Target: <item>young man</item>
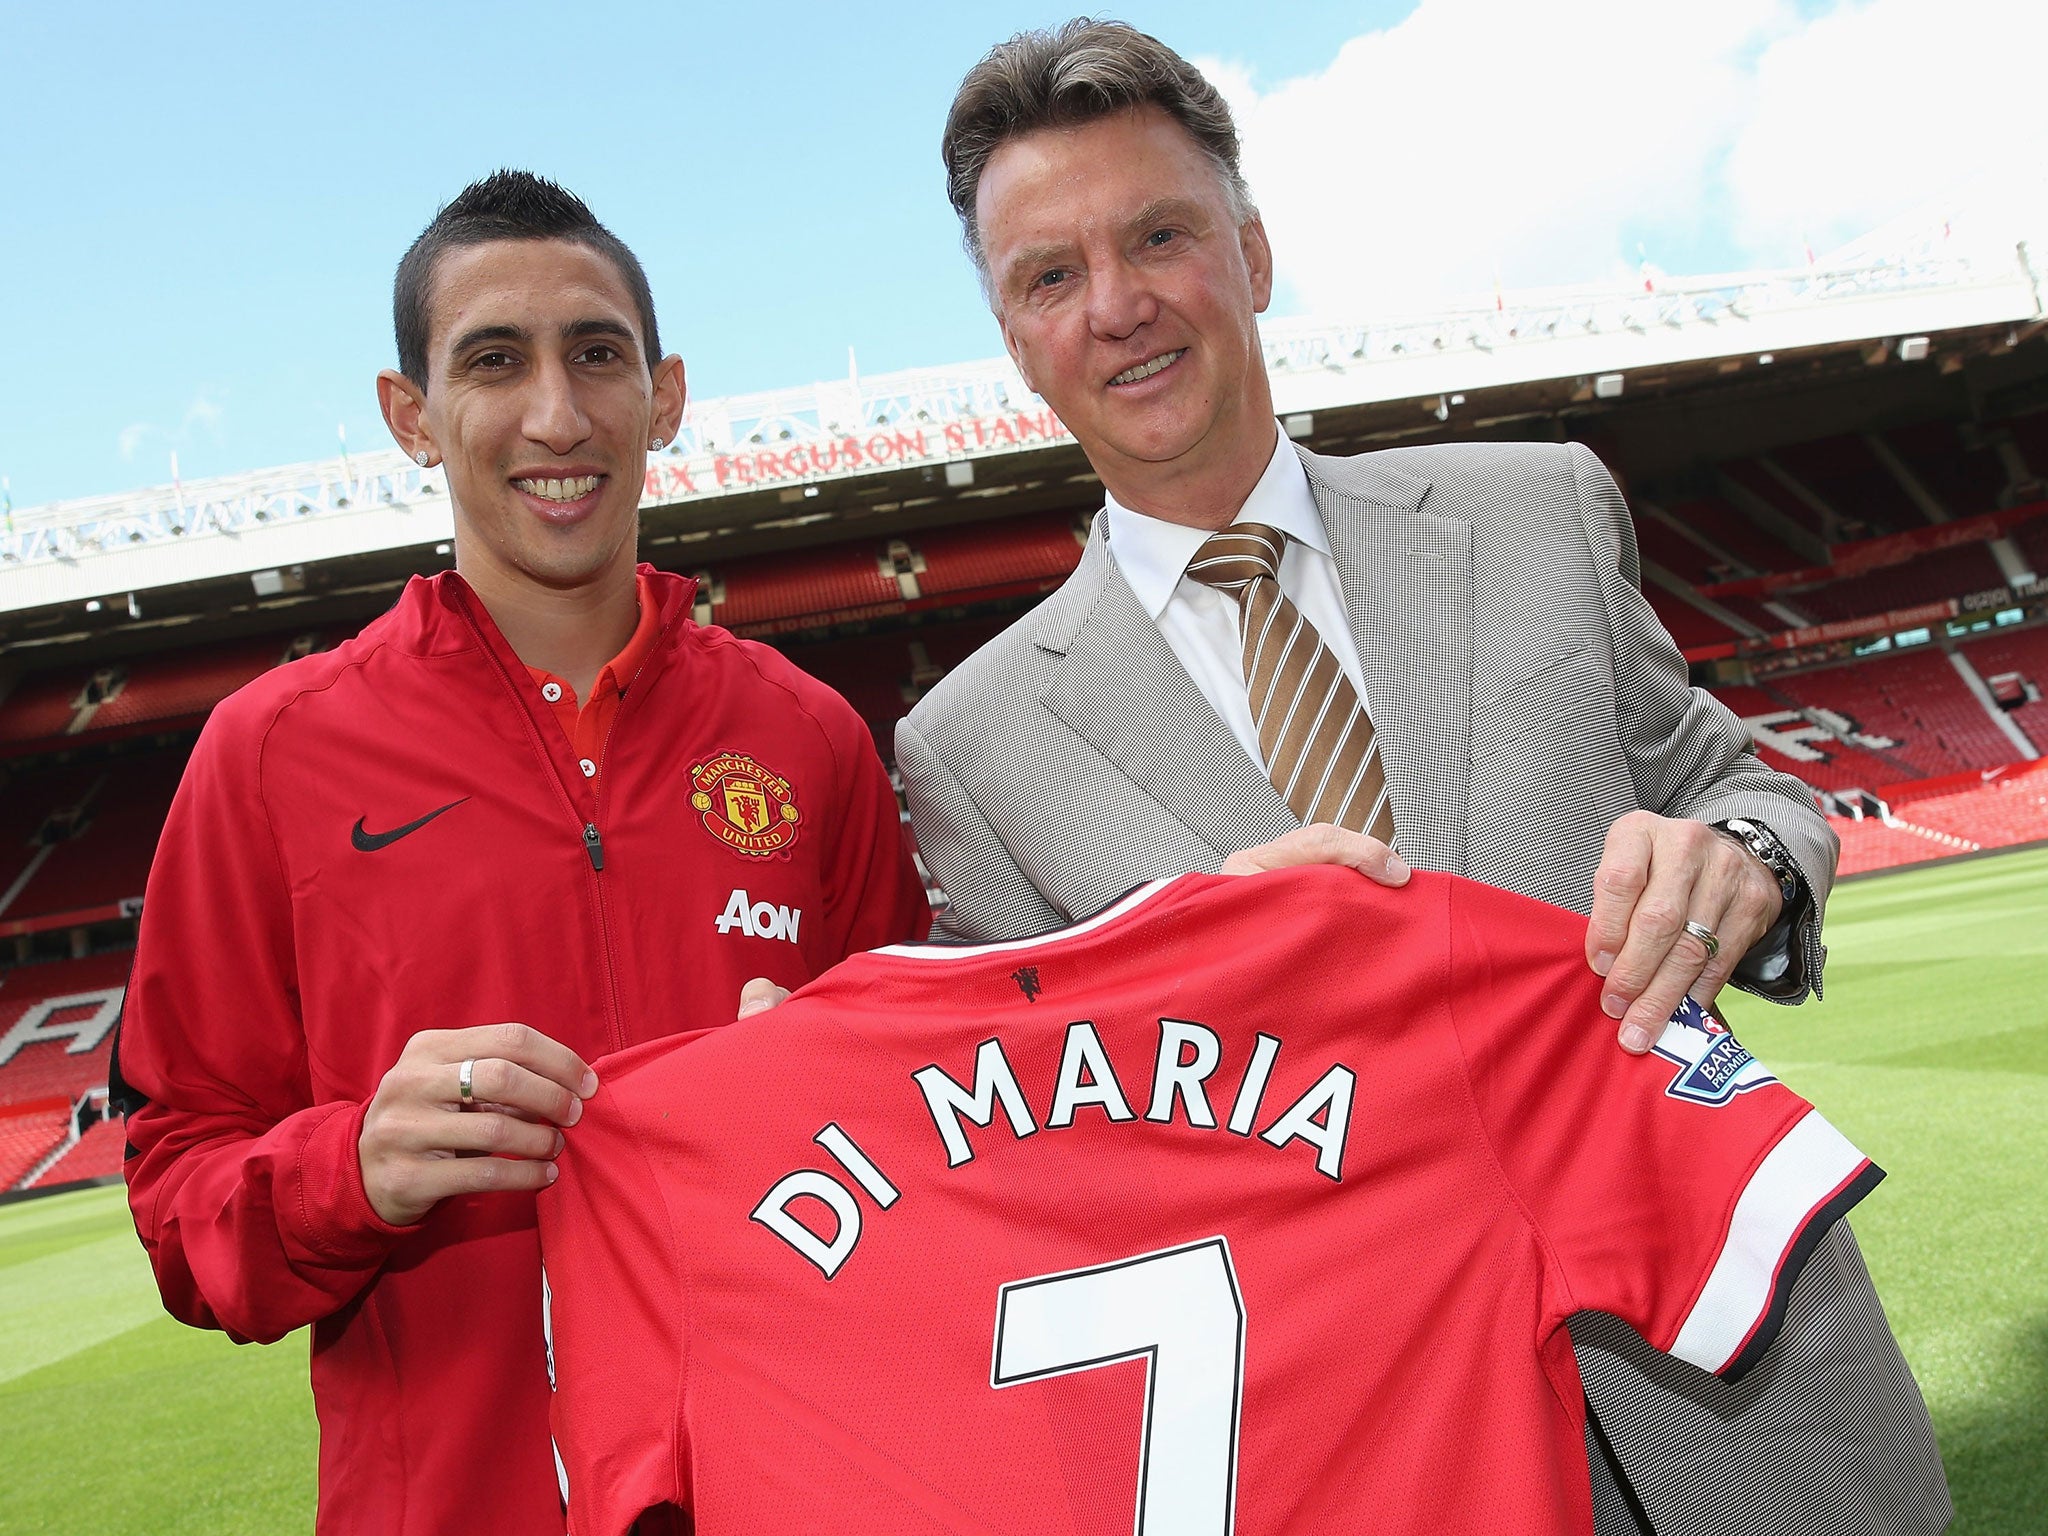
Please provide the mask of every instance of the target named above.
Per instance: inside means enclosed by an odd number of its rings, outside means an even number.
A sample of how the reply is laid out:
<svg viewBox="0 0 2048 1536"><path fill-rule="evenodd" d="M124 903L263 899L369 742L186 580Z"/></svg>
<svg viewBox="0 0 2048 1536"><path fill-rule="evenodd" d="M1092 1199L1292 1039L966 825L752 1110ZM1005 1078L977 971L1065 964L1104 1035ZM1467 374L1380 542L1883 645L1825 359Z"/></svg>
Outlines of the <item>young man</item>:
<svg viewBox="0 0 2048 1536"><path fill-rule="evenodd" d="M1760 764L1728 710L1688 686L1683 661L1640 594L1629 515L1610 477L1582 446L1459 443L1335 459L1297 451L1277 429L1256 320L1272 293L1272 249L1238 168L1238 139L1226 104L1201 74L1158 41L1116 23L1076 22L999 45L962 82L943 138L950 193L1012 360L1081 443L1108 496L1079 569L1056 594L940 683L898 728L898 755L923 856L951 899L945 928L973 941L1013 938L1089 912L1147 878L1218 867L1250 845L1327 822L1320 835L1591 913L1586 955L1625 1046L1640 1052L1687 992L1707 1002L1729 981L1789 1003L1820 985L1819 923L1837 850L1803 785ZM1602 1532L1630 1530L1644 1505L1659 1532L1780 1528L1925 1531L1945 1521L1948 1503L1925 1412L1844 1225L1805 1272L1767 1385L1735 1395L1597 1327L1580 1338L1587 1393L1636 1485L1635 1498L1596 1476Z"/></svg>
<svg viewBox="0 0 2048 1536"><path fill-rule="evenodd" d="M560 1532L563 1512L547 1432L548 1388L534 1194L552 1181L597 1079L588 1062L630 1044L727 1022L749 977L795 987L850 953L923 933L930 919L883 768L851 708L770 650L691 622L692 583L635 563L644 455L674 436L685 404L682 361L663 354L641 265L571 194L526 173L498 172L443 208L399 265L394 304L400 367L377 380L391 432L422 465L445 464L456 527L456 573L411 583L395 608L342 647L273 672L220 705L202 736L159 845L119 1047L132 1212L172 1314L242 1339L271 1340L310 1323L321 1438L320 1532ZM717 921L736 901L789 914L756 930Z"/></svg>

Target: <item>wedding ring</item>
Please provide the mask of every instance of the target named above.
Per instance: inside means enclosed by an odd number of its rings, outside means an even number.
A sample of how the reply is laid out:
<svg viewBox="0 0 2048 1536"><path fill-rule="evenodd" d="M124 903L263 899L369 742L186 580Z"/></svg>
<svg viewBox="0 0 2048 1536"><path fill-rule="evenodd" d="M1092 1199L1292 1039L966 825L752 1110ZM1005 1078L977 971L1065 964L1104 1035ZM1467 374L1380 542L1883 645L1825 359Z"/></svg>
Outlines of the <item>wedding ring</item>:
<svg viewBox="0 0 2048 1536"><path fill-rule="evenodd" d="M1706 959L1710 963L1717 957L1721 946L1718 936L1713 929L1700 922L1689 920L1684 923L1684 931L1700 941L1706 951Z"/></svg>
<svg viewBox="0 0 2048 1536"><path fill-rule="evenodd" d="M473 1074L476 1063L476 1058L466 1058L461 1062L458 1077L459 1098L465 1108L474 1101Z"/></svg>

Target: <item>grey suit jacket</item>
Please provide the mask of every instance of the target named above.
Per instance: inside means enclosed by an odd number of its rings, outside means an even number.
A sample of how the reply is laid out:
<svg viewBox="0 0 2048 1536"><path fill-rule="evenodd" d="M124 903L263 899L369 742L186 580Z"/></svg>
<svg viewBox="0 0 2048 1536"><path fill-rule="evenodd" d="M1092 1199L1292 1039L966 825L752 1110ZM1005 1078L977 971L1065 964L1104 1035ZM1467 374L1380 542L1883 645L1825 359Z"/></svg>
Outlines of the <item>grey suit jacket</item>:
<svg viewBox="0 0 2048 1536"><path fill-rule="evenodd" d="M1838 847L1802 783L1763 767L1728 709L1687 685L1684 660L1642 596L1632 525L1614 481L1583 446L1469 444L1396 449L1345 459L1301 453L1339 568L1404 856L1420 867L1457 873L1584 912L1608 827L1635 808L1714 822L1741 815L1767 823L1793 851L1816 902L1793 936L1791 971L1773 993L1794 1002L1821 981L1820 923ZM1212 711L1116 568L1100 517L1077 571L1057 592L949 675L897 727L897 753L920 851L951 903L939 926L953 937L990 941L1039 931L1094 911L1146 879L1218 867L1227 855L1299 825L1269 781ZM1928 1418L1846 1226L1838 1225L1806 1268L1774 1354L1738 1388L1678 1366L1605 1318L1574 1327L1589 1398L1657 1531L1930 1531L1947 1523L1949 1504ZM1598 1528L1604 1535L1638 1525L1592 1446ZM1813 1487L1812 1467L1845 1469Z"/></svg>
<svg viewBox="0 0 2048 1536"><path fill-rule="evenodd" d="M1762 766L1730 711L1687 685L1685 663L1640 592L1632 525L1614 482L1585 448L1514 444L1408 448L1343 459L1302 454L1340 572L1404 856L1419 867L1457 873L1584 912L1608 826L1637 807L1712 822L1743 815L1769 824L1791 849L1815 898L1778 995L1794 1002L1820 979L1819 915L1834 874L1837 845L1804 784ZM1228 854L1299 825L1273 786L1213 713L1115 567L1100 518L1077 571L1055 594L944 680L899 726L896 745L922 853L952 903L941 924L957 937L996 938L1036 931L1094 910L1148 877L1216 868Z"/></svg>

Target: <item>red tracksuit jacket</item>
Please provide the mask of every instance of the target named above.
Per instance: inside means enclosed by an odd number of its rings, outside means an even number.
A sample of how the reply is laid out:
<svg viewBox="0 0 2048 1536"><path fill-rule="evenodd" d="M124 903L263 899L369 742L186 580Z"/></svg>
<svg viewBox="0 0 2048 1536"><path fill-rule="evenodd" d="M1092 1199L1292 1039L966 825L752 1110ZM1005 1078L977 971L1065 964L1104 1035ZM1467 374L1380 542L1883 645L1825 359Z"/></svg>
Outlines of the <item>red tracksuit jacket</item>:
<svg viewBox="0 0 2048 1536"><path fill-rule="evenodd" d="M368 1206L356 1149L365 1105L413 1032L515 1019L594 1059L628 1045L729 1020L744 980L761 974L794 988L852 952L923 934L929 920L887 779L864 727L844 701L775 652L691 621L692 582L657 575L663 632L622 699L596 779L587 778L524 668L467 585L453 574L411 582L396 608L342 647L274 671L221 704L202 735L168 819L150 879L115 1070L130 1099L129 1202L169 1312L187 1322L266 1342L311 1323L313 1388L321 1426L320 1532L562 1531L551 1443L534 1200L526 1194L451 1198L413 1229L385 1225Z"/></svg>

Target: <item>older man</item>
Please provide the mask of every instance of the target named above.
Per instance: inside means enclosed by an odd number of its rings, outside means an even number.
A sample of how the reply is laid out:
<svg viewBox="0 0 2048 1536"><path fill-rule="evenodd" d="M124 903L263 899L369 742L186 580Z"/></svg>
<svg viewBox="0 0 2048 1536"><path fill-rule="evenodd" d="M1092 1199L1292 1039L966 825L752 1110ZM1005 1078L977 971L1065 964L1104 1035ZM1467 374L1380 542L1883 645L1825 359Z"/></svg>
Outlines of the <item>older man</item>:
<svg viewBox="0 0 2048 1536"><path fill-rule="evenodd" d="M1255 320L1272 291L1272 250L1242 177L1230 112L1208 81L1164 45L1117 23L1076 22L1000 45L962 83L944 135L949 191L1012 360L1079 440L1107 493L1082 563L1064 587L943 682L898 729L897 748L922 853L952 900L943 926L965 939L1010 938L1089 912L1146 877L1217 867L1249 846L1317 839L1392 884L1411 860L1591 912L1586 951L1625 1047L1639 1051L1685 993L1709 1001L1727 981L1793 1003L1821 982L1819 927L1836 845L1801 785L1760 765L1729 712L1687 684L1683 661L1640 594L1631 523L1611 478L1582 446L1457 444L1330 459L1295 449L1277 429ZM1589 1399L1625 1475L1616 1478L1596 1427L1588 1436L1600 1530L1938 1529L1949 1508L1927 1417L1846 1228L1838 1226L1804 1277L1773 1364L1740 1389L1689 1373L1596 1320L1578 1334Z"/></svg>

